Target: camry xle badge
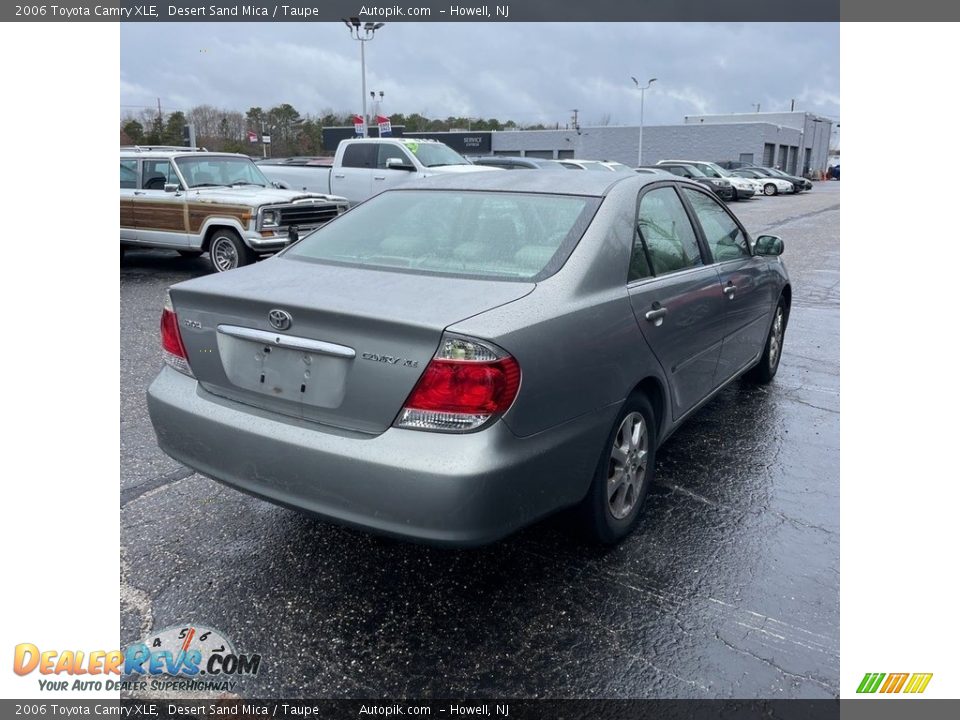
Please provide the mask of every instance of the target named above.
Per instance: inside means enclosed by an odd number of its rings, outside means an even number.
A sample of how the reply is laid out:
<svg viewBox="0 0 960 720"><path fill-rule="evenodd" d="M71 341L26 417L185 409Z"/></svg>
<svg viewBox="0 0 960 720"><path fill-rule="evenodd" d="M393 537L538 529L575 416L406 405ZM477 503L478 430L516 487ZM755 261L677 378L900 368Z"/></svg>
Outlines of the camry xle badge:
<svg viewBox="0 0 960 720"><path fill-rule="evenodd" d="M272 309L268 314L268 319L272 327L278 330L286 330L290 328L292 324L292 316L286 311L279 309Z"/></svg>
<svg viewBox="0 0 960 720"><path fill-rule="evenodd" d="M384 355L376 353L363 352L361 355L362 359L404 367L408 367L417 368L419 364L418 361L394 356Z"/></svg>

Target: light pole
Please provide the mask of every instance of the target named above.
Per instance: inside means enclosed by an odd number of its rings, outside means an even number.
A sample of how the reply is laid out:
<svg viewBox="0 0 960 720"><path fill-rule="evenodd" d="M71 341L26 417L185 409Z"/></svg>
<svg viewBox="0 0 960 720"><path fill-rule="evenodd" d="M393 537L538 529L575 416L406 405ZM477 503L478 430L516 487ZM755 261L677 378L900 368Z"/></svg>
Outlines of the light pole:
<svg viewBox="0 0 960 720"><path fill-rule="evenodd" d="M642 165L642 149L644 121L644 107L645 91L650 88L657 79L655 78L650 78L646 86L641 86L636 78L631 76L631 78L641 93L640 126L638 149L638 165Z"/></svg>
<svg viewBox="0 0 960 720"><path fill-rule="evenodd" d="M349 19L343 19L344 24L347 26L352 38L360 42L361 50L362 107L363 115L363 137L367 137L367 121L368 123L366 99L367 93L366 88L365 65L365 44L369 41L373 39L376 31L385 24L381 22L377 23L370 22L362 23L356 16Z"/></svg>

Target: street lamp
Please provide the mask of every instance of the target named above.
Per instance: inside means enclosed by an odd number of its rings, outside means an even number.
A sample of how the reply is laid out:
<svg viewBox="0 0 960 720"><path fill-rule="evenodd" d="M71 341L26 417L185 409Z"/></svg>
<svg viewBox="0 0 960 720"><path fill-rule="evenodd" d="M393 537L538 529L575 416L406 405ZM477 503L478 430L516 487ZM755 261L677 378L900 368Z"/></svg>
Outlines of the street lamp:
<svg viewBox="0 0 960 720"><path fill-rule="evenodd" d="M344 24L347 26L352 38L360 42L361 50L362 105L363 113L363 137L367 136L367 119L365 64L365 45L368 41L372 40L376 31L385 24L381 22L377 23L370 22L362 23L356 16L348 19L343 19Z"/></svg>
<svg viewBox="0 0 960 720"><path fill-rule="evenodd" d="M641 86L636 78L631 76L631 78L641 93L640 127L638 154L638 165L642 165L642 141L644 122L644 103L645 91L650 88L657 79L655 78L650 78L646 86Z"/></svg>

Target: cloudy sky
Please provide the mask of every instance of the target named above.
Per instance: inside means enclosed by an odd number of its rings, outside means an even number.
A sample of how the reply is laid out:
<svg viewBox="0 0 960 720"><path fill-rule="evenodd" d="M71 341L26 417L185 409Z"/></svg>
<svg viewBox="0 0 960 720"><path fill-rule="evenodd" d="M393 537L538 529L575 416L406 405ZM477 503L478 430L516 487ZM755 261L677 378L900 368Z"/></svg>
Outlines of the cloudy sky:
<svg viewBox="0 0 960 720"><path fill-rule="evenodd" d="M629 76L659 79L646 96L645 123L652 124L678 123L687 114L752 111L757 102L763 111L787 110L793 97L799 108L839 118L839 25L831 24L560 23L556 24L395 23L386 25L367 46L367 88L385 92L384 111L437 117L458 116L511 119L521 123L565 123L577 107L583 126L608 118L611 124L636 124L639 119L639 96ZM254 105L269 107L288 101L302 114L320 114L328 110L360 112L360 48L341 23L137 23L121 25L121 113L135 113L161 99L164 109L187 109L202 103L243 111Z"/></svg>

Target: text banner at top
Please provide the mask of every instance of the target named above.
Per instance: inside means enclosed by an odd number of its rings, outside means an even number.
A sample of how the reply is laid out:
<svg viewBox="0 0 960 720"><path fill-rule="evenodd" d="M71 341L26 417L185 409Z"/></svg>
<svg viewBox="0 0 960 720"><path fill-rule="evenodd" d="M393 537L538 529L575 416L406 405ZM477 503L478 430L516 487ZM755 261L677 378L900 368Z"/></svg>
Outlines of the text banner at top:
<svg viewBox="0 0 960 720"><path fill-rule="evenodd" d="M355 0L301 0L237 2L233 0L178 0L152 3L123 0L92 2L85 0L65 0L61 3L31 2L25 4L1 4L0 21L110 22L268 22L339 21L344 18L356 18L363 22L539 22L738 21L811 22L861 21L937 21L960 20L960 3L945 3L940 0L913 0L909 3L892 0L800 0L794 3L771 0L595 0L501 0L497 2L456 3L449 0L402 0L396 3L366 3Z"/></svg>
<svg viewBox="0 0 960 720"><path fill-rule="evenodd" d="M344 18L357 18L363 22L591 22L618 21L836 21L841 19L841 0L803 0L791 3L753 0L537 0L500 0L496 2L456 3L449 0L401 0L395 3L358 2L354 0L301 0L237 2L233 0L175 0L171 2L152 2L64 0L57 3L31 2L22 4L3 4L0 8L0 21L155 22L266 22L339 21Z"/></svg>

